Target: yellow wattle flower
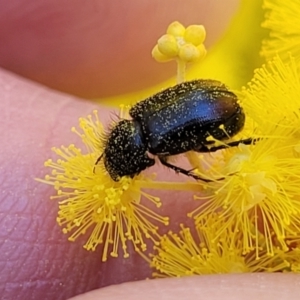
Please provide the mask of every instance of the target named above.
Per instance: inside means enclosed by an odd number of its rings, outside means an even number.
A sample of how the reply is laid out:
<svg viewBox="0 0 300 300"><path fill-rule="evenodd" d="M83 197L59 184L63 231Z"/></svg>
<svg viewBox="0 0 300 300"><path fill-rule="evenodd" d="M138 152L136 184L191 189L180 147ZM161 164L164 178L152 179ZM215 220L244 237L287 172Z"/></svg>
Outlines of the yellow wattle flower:
<svg viewBox="0 0 300 300"><path fill-rule="evenodd" d="M101 165L95 167L95 163L102 150L101 136L103 135L103 127L97 116L97 111L94 111L94 117L80 118L81 133L74 128L71 130L80 136L88 151L84 153L74 145L52 149L60 159L55 161L47 160L44 165L53 171L38 181L54 186L57 195L50 197L59 201L59 210L57 220L58 224L63 227L63 232L69 235L69 240L74 241L81 235L87 235L87 240L84 246L87 250L95 250L97 246L103 244L102 260L106 261L108 256L117 257L119 253L119 246L121 246L124 257L128 257L127 244L131 243L136 251L146 251L146 239L151 239L154 243L159 239L158 224L167 225L169 218L157 214L151 208L160 207L161 203L159 198L150 195L142 190L143 186L156 186L151 179L140 175L133 178L123 177L118 183L112 180Z"/></svg>
<svg viewBox="0 0 300 300"><path fill-rule="evenodd" d="M235 273L262 272L276 272L281 271L289 267L289 263L277 256L269 256L262 244L258 260L253 252L244 255L242 245L243 232L235 233L235 226L224 228L222 218L216 214L211 214L196 226L196 237L191 233L195 231L181 225L181 231L177 234L170 232L161 239L159 246L155 246L155 254L150 255L149 264L158 271L153 273L153 277L178 277L194 275ZM222 236L215 236L219 225L224 229Z"/></svg>
<svg viewBox="0 0 300 300"><path fill-rule="evenodd" d="M221 216L224 221L215 234L216 238L223 235L223 230L235 224L237 232L243 232L244 236L241 245L244 254L255 250L258 256L260 246L258 239L262 235L265 239L267 254L273 255L278 243L282 249L287 250L286 239L288 235L296 235L300 226L300 160L294 153L294 149L299 143L297 139L289 138L292 134L289 129L273 127L265 132L266 138L259 141L254 145L248 146L241 144L238 148L225 150L219 159L220 163L216 159L213 167L219 171L225 179L210 183L200 183L205 189L205 193L195 196L195 200L201 200L202 204L195 210L189 214L198 223L204 220L213 212L219 211Z"/></svg>
<svg viewBox="0 0 300 300"><path fill-rule="evenodd" d="M296 61L291 56L285 64L277 55L275 58L261 68L256 70L253 78L250 82L247 87L243 89L241 94L239 95L242 101L242 105L246 112L247 117L255 121L257 129L260 131L259 135L264 135L265 128L273 125L274 127L281 126L289 127L292 130L300 128L300 110L299 112L300 102L299 98L300 90L300 77Z"/></svg>
<svg viewBox="0 0 300 300"><path fill-rule="evenodd" d="M252 146L239 145L239 147L228 149L216 155L211 155L214 159L206 172L212 177L225 179L210 183L201 183L205 190L204 194L195 197L203 202L198 209L194 210L190 215L196 219L196 223L200 222L213 212L218 211L225 221L222 225L226 228L236 224L237 231L244 232L242 247L245 254L255 250L258 257L260 245L257 238L262 235L265 240L266 250L269 255L274 255L274 250L279 247L286 252L289 248L285 240L291 236L299 236L300 220L300 162L299 155L300 119L299 106L300 83L295 62L291 59L290 64L285 64L277 57L266 66L256 71L254 78L241 94L242 104L248 117L254 120L255 129L249 136L259 138ZM220 226L215 236L221 236L224 229Z"/></svg>
<svg viewBox="0 0 300 300"><path fill-rule="evenodd" d="M264 40L262 45L261 54L265 57L267 61L273 59L274 55L279 55L284 61L288 61L291 53L295 58L299 66L300 59L300 52L299 48L300 36L300 22L299 18L300 12L300 2L291 0L283 1L285 0L264 0L263 7L266 10L265 19L262 26L270 30L269 37Z"/></svg>

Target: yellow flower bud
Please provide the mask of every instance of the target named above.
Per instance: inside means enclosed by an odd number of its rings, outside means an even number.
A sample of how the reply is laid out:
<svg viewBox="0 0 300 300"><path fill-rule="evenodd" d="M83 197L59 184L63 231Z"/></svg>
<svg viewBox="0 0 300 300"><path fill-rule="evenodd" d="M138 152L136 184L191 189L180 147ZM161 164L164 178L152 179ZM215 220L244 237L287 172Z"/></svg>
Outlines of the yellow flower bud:
<svg viewBox="0 0 300 300"><path fill-rule="evenodd" d="M173 35L175 37L181 37L183 36L185 32L185 28L180 22L176 21L174 22L173 22L168 26L167 30L167 34Z"/></svg>
<svg viewBox="0 0 300 300"><path fill-rule="evenodd" d="M158 45L154 45L156 46L152 49L152 57L158 62L167 62L173 59L161 53L158 48Z"/></svg>
<svg viewBox="0 0 300 300"><path fill-rule="evenodd" d="M165 34L167 35L164 35L159 39L157 43L158 47L158 50L164 55L169 57L170 58L177 56L178 52L178 47L177 42L175 37L169 34Z"/></svg>
<svg viewBox="0 0 300 300"><path fill-rule="evenodd" d="M203 59L206 55L207 53L207 51L204 45L205 44L199 44L201 45L197 46L197 48L200 54L199 60Z"/></svg>
<svg viewBox="0 0 300 300"><path fill-rule="evenodd" d="M184 38L187 41L185 42L191 43L196 46L197 46L203 43L205 39L206 35L205 27L202 25L191 25L187 27L185 31Z"/></svg>
<svg viewBox="0 0 300 300"><path fill-rule="evenodd" d="M200 57L200 53L198 49L194 45L190 44L185 44L180 48L179 53L178 55L181 60L185 62L196 62Z"/></svg>

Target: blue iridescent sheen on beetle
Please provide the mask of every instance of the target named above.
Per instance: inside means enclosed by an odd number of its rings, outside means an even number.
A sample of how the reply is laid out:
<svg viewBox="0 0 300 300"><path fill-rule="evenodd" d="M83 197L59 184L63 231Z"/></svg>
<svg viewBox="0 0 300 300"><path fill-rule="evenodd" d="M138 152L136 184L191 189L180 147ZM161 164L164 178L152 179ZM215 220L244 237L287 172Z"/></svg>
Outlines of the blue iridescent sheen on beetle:
<svg viewBox="0 0 300 300"><path fill-rule="evenodd" d="M103 153L96 163L103 158L105 168L113 180L117 181L124 176L135 176L145 169L154 165L155 161L153 155L158 157L162 164L178 172L199 180L211 181L200 177L192 172L171 164L167 160L169 156L184 153L191 150L199 152L212 152L229 147L237 146L239 143L252 144L252 138L244 140L232 142L225 145L213 146L213 141L206 139L211 136L218 140L226 140L238 133L243 128L245 121L245 115L236 95L227 88L223 83L213 80L195 80L185 82L166 89L134 105L128 112L132 119L119 121L112 129L107 137Z"/></svg>

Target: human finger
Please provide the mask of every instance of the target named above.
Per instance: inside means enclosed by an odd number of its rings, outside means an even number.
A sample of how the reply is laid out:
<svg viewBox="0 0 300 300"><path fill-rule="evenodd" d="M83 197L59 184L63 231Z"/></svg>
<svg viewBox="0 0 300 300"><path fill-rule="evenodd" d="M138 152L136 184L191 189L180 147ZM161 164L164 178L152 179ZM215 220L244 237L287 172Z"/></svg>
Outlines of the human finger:
<svg viewBox="0 0 300 300"><path fill-rule="evenodd" d="M168 0L137 1L133 0L124 2L107 0L96 0L85 2L83 6L81 1L57 1L50 0L41 2L33 1L22 2L14 0L10 1L1 0L0 23L0 66L25 77L44 84L52 88L82 97L93 98L122 94L142 89L151 86L164 80L175 74L175 64L157 64L151 57L151 51L159 36L163 34L170 23L177 20L186 25L201 23L205 25L208 33L206 44L208 48L224 32L238 6L239 0L216 0L212 2L201 0L176 1Z"/></svg>

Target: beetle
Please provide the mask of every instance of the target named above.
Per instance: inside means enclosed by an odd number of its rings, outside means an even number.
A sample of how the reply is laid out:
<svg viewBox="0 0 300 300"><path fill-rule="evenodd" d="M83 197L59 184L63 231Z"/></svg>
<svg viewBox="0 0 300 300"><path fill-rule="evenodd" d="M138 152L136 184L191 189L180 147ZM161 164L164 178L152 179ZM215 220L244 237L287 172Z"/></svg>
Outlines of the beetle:
<svg viewBox="0 0 300 300"><path fill-rule="evenodd" d="M189 151L206 152L213 152L230 147L236 146L240 143L249 144L253 142L251 138L232 142L214 147L213 142L206 139L211 136L217 140L225 140L231 138L243 128L245 121L245 115L236 95L232 92L221 82L214 80L199 79L181 83L166 89L132 106L129 112L131 119L123 119L118 122L107 135L103 154L97 159L96 164L102 159L106 170L114 181L119 181L121 177L126 176L133 177L149 167L155 164L154 156L157 156L161 163L179 173L208 182L213 181L198 176L191 170L186 170L168 162L168 157Z"/></svg>

